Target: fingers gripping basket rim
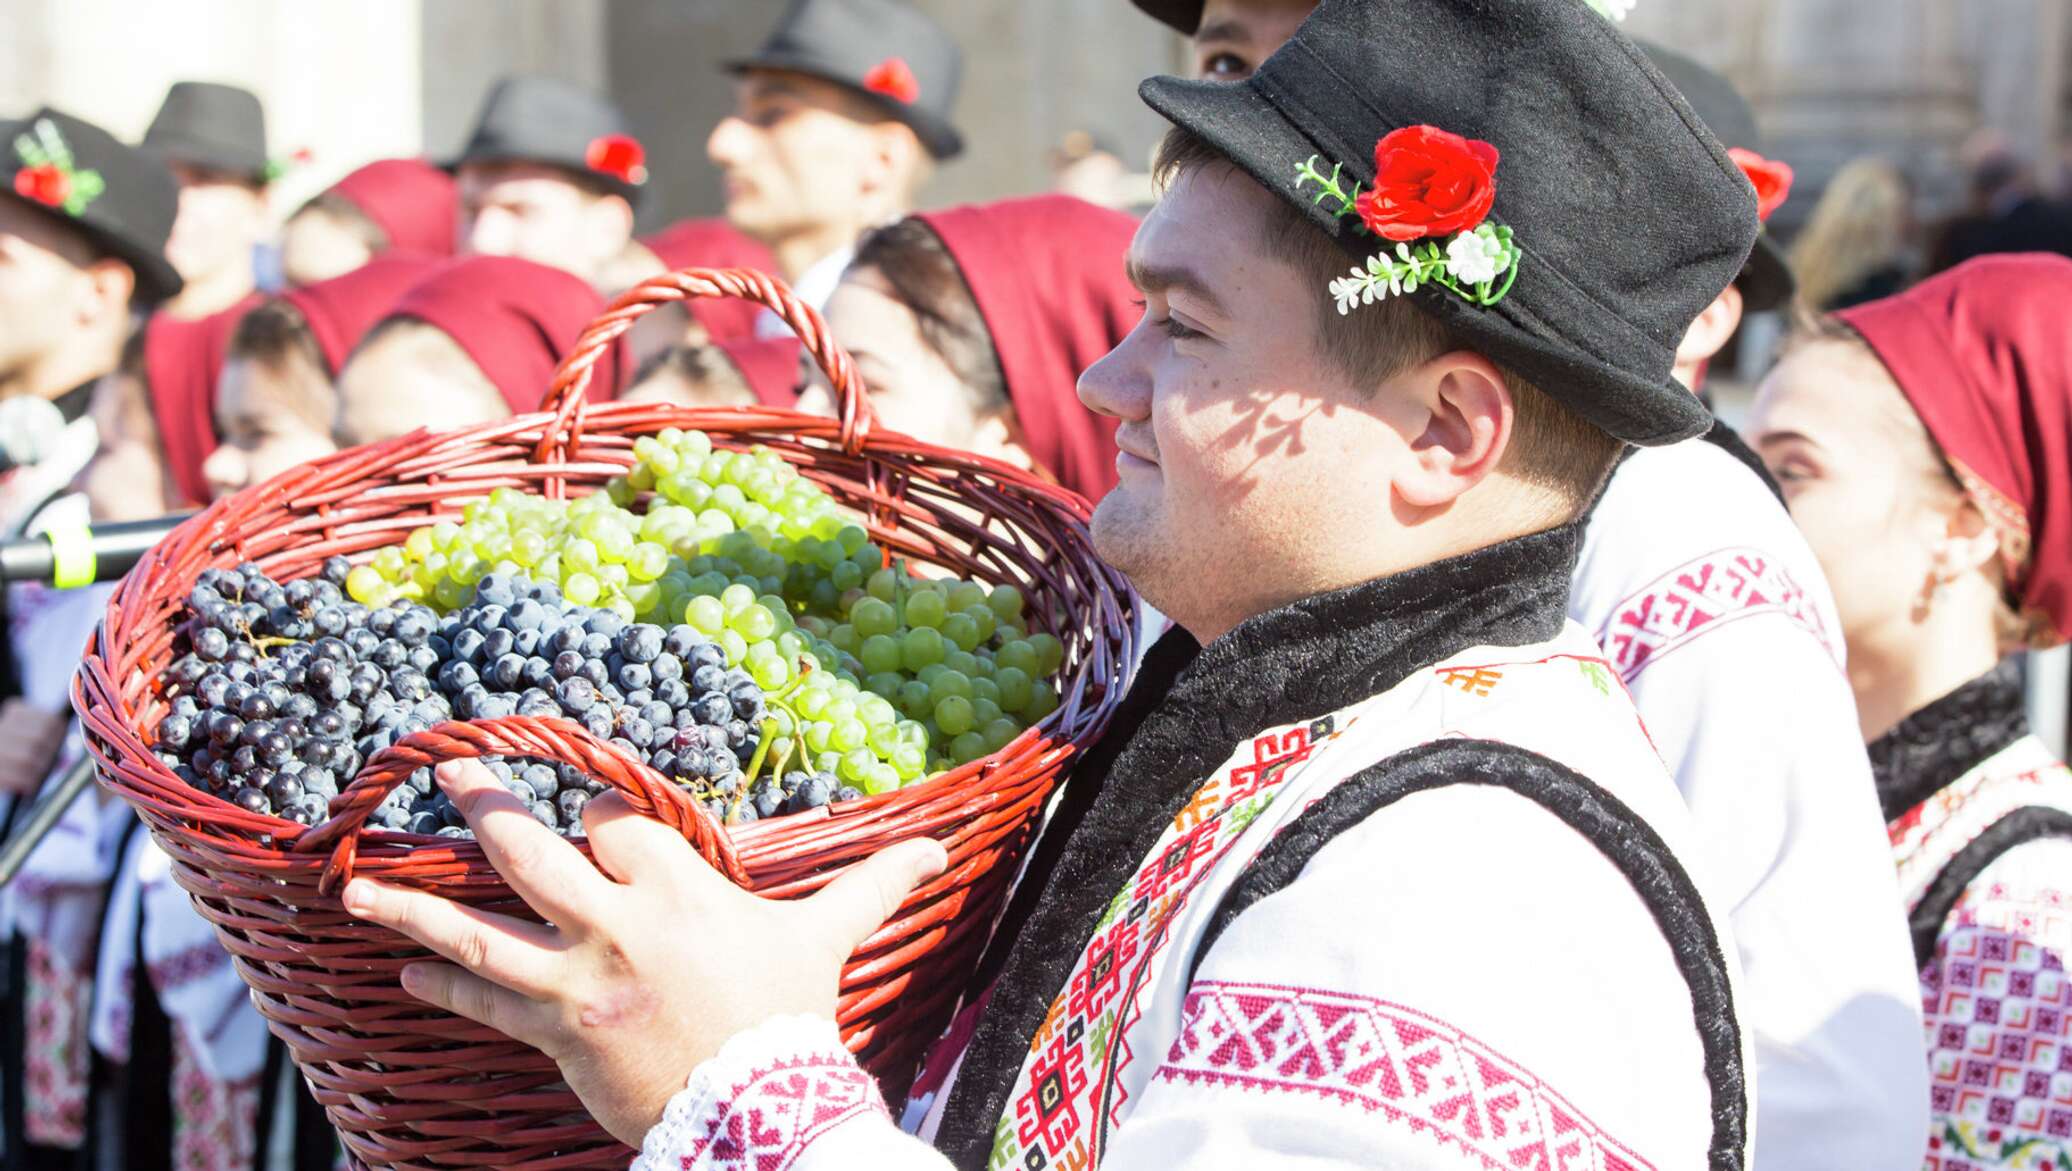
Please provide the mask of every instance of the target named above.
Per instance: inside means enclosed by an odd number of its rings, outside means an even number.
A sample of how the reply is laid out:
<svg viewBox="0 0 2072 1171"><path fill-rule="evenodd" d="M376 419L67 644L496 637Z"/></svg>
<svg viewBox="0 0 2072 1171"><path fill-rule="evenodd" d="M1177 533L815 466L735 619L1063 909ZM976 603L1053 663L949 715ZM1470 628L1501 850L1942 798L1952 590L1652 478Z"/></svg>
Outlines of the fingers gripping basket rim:
<svg viewBox="0 0 2072 1171"><path fill-rule="evenodd" d="M334 892L353 873L419 886L480 907L523 912L474 843L361 830L379 796L423 763L502 750L579 763L690 840L721 871L765 897L798 897L890 842L924 834L943 840L952 862L855 953L843 974L840 1019L845 1039L896 1096L956 1003L1042 811L1072 758L1103 729L1135 663L1131 596L1124 581L1091 554L1086 501L1029 473L978 456L941 449L877 427L854 368L817 315L771 277L745 270L686 270L656 277L623 294L581 337L539 412L448 434L418 433L327 457L215 503L173 532L119 586L75 680L73 697L102 781L138 811L200 910L216 927L273 1031L283 1039L359 1165L390 1168L623 1168L629 1153L590 1122L544 1056L483 1028L428 1008L400 989L400 967L426 954L403 938L345 916ZM328 556L377 549L501 486L560 496L597 488L630 465L632 440L670 426L705 429L722 448L765 444L869 520L873 537L891 553L1023 588L1040 623L1053 611L1084 620L1055 632L1068 647L1058 710L997 754L917 785L814 812L726 829L641 761L566 721L523 717L439 725L372 757L316 828L253 814L185 785L151 754L146 738L168 706L155 681L171 657L172 621L202 570L254 560L278 577L307 576ZM659 404L587 404L583 396L594 362L645 311L706 296L742 296L768 305L790 324L827 375L841 409L834 420L776 408L687 409Z"/></svg>

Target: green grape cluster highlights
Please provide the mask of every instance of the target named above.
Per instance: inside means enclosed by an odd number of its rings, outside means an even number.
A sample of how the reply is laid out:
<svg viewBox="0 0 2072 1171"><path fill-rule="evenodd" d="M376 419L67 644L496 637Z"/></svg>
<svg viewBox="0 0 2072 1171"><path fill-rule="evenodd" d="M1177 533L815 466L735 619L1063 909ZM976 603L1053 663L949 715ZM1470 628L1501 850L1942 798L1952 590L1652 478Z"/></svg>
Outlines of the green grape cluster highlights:
<svg viewBox="0 0 2072 1171"><path fill-rule="evenodd" d="M998 751L1059 706L1053 679L1065 653L1056 636L1028 629L1023 596L1015 587L919 577L887 558L837 501L775 453L760 447L742 452L716 450L703 432L668 429L634 443L635 467L593 495L562 502L503 488L464 509L461 521L421 527L350 572L345 587L351 598L374 608L407 598L446 612L469 602L482 576L506 572L553 585L573 604L613 610L627 621L688 625L722 646L728 666L746 670L769 697L761 749L775 769L827 770L871 793L883 792Z"/></svg>

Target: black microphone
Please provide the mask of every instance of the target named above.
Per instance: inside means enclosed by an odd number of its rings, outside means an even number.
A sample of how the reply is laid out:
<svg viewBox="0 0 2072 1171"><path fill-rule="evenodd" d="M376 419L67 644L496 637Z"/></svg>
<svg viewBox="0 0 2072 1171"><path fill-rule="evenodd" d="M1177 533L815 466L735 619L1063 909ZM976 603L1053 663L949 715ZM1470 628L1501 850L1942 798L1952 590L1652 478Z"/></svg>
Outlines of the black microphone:
<svg viewBox="0 0 2072 1171"><path fill-rule="evenodd" d="M39 582L61 588L72 588L119 579L137 564L150 549L193 514L186 513L102 526L61 528L31 537L0 541L0 586L20 582Z"/></svg>

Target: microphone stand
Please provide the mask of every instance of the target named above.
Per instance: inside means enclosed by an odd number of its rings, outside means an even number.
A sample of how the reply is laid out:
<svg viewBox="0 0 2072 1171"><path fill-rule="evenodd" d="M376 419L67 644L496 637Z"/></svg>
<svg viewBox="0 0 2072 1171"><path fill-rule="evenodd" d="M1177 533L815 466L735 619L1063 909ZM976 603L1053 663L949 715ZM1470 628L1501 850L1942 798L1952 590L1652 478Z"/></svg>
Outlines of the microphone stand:
<svg viewBox="0 0 2072 1171"><path fill-rule="evenodd" d="M36 847L55 828L71 805L93 786L94 780L93 757L83 752L79 759L54 782L39 792L28 812L20 819L18 828L0 849L0 887L4 887L14 879Z"/></svg>

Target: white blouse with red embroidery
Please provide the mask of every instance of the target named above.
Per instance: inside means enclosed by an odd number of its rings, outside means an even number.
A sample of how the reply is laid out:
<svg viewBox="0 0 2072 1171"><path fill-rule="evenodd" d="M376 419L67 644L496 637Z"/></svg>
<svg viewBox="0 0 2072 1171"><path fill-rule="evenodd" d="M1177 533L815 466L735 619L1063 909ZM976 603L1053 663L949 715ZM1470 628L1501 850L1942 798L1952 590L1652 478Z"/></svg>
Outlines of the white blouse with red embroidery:
<svg viewBox="0 0 2072 1171"><path fill-rule="evenodd" d="M1616 674L1589 638L1573 626L1553 642L1529 648L1473 648L1324 719L1262 731L1205 779L1113 901L1037 1032L995 1136L991 1166L1143 1169L1334 1165L1410 1168L1704 1168L1713 1134L1712 1097L1689 988L1646 904L1601 850L1544 807L1497 786L1454 786L1405 797L1323 846L1294 880L1231 921L1189 980L1198 944L1226 890L1278 832L1340 781L1417 744L1451 738L1493 739L1544 754L1590 778L1639 815L1681 857L1689 857L1687 815ZM695 1072L646 1141L638 1169L943 1168L943 1157L897 1128L828 1023L786 1018L741 1034ZM1716 913L1711 916L1731 966L1732 946Z"/></svg>

